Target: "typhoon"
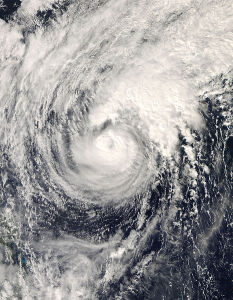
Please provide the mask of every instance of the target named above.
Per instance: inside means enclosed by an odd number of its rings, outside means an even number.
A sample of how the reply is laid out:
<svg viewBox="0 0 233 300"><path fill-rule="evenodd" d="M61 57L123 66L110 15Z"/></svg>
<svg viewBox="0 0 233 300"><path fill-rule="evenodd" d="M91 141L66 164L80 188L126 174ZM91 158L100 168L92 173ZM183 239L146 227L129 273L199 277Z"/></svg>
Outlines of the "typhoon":
<svg viewBox="0 0 233 300"><path fill-rule="evenodd" d="M12 1L0 0L0 300L47 300L232 300L233 219L232 215L233 141L233 1L197 0L131 0L32 0Z"/></svg>

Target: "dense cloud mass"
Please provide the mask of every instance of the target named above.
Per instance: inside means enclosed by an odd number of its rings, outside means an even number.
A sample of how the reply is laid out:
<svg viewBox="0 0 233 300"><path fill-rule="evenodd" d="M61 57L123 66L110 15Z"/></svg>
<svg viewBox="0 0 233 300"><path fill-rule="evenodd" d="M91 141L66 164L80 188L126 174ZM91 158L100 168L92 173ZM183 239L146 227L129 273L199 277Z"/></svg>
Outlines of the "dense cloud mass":
<svg viewBox="0 0 233 300"><path fill-rule="evenodd" d="M197 0L152 0L92 0L68 1L36 0L8 1L0 0L0 194L0 299L113 300L230 300L232 296L232 231L233 102L233 1Z"/></svg>

